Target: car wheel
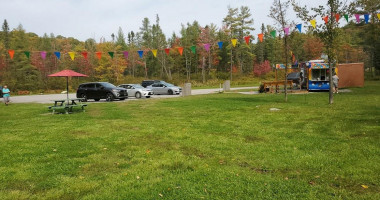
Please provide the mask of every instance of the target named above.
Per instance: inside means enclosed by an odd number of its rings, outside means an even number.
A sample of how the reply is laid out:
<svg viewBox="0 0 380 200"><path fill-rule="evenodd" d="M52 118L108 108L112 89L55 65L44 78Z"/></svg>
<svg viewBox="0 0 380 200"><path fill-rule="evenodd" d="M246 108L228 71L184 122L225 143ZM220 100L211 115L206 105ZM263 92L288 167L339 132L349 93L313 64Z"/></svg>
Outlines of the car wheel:
<svg viewBox="0 0 380 200"><path fill-rule="evenodd" d="M94 99L95 101L99 101L101 99Z"/></svg>
<svg viewBox="0 0 380 200"><path fill-rule="evenodd" d="M168 90L168 94L171 95L173 95L173 91L172 90Z"/></svg>
<svg viewBox="0 0 380 200"><path fill-rule="evenodd" d="M114 96L110 93L107 93L106 97L106 101L113 101L114 100Z"/></svg>
<svg viewBox="0 0 380 200"><path fill-rule="evenodd" d="M146 98L150 98L150 96L146 96Z"/></svg>
<svg viewBox="0 0 380 200"><path fill-rule="evenodd" d="M137 98L141 98L141 93L140 92L136 92L135 97Z"/></svg>
<svg viewBox="0 0 380 200"><path fill-rule="evenodd" d="M81 96L79 97L83 98L82 102L87 102L88 98L87 100L87 95L85 94L81 94Z"/></svg>
<svg viewBox="0 0 380 200"><path fill-rule="evenodd" d="M125 98L120 98L120 100L125 100Z"/></svg>

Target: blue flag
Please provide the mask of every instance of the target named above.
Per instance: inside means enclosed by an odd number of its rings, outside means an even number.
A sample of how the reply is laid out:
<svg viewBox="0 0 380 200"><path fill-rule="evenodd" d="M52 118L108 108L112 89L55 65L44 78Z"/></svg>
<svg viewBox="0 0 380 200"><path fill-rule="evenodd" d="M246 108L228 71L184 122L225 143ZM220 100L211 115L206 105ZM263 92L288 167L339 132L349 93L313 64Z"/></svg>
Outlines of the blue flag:
<svg viewBox="0 0 380 200"><path fill-rule="evenodd" d="M59 59L60 59L61 53L59 52L54 52L55 56Z"/></svg>
<svg viewBox="0 0 380 200"><path fill-rule="evenodd" d="M369 14L364 14L365 22L367 25L369 21Z"/></svg>
<svg viewBox="0 0 380 200"><path fill-rule="evenodd" d="M143 56L144 51L143 50L139 50L138 53L140 58L144 57Z"/></svg>
<svg viewBox="0 0 380 200"><path fill-rule="evenodd" d="M300 33L302 32L302 24L297 24L296 26Z"/></svg>
<svg viewBox="0 0 380 200"><path fill-rule="evenodd" d="M222 49L223 43L224 42L220 41L218 43L219 49Z"/></svg>

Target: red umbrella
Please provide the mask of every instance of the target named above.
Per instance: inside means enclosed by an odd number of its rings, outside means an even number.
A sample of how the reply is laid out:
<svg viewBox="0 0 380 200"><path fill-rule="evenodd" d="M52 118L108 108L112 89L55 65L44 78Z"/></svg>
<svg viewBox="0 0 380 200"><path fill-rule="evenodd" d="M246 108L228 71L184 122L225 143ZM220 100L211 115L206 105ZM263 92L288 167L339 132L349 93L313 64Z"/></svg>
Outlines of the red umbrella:
<svg viewBox="0 0 380 200"><path fill-rule="evenodd" d="M68 77L86 77L88 76L83 74L70 70L65 70L58 72L47 76L52 77L66 77L67 81L67 100L69 104L69 97L68 92L69 94L68 87Z"/></svg>

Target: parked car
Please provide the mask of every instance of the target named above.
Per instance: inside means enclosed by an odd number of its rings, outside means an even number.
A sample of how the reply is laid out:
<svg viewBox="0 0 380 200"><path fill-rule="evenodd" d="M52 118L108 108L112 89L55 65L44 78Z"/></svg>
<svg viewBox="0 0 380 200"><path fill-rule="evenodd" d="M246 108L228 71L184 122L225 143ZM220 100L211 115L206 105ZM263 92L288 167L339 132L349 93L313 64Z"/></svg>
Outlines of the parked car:
<svg viewBox="0 0 380 200"><path fill-rule="evenodd" d="M287 80L292 80L297 86L301 84L301 85L303 88L306 87L306 82L303 76L302 72L292 72L287 75Z"/></svg>
<svg viewBox="0 0 380 200"><path fill-rule="evenodd" d="M182 92L182 88L169 83L163 82L165 81L160 81L160 82L152 84L152 85L146 87L152 90L154 94L167 94L171 95L176 94L180 94Z"/></svg>
<svg viewBox="0 0 380 200"><path fill-rule="evenodd" d="M3 96L2 90L3 88L4 87L0 86L0 98L4 97Z"/></svg>
<svg viewBox="0 0 380 200"><path fill-rule="evenodd" d="M139 84L124 84L117 86L120 87L127 89L128 95L129 96L133 96L137 98L146 97L146 98L150 98L150 96L154 94L152 90L147 88L145 88Z"/></svg>
<svg viewBox="0 0 380 200"><path fill-rule="evenodd" d="M143 80L141 84L145 89L146 87L153 84L154 83L162 82L159 80Z"/></svg>
<svg viewBox="0 0 380 200"><path fill-rule="evenodd" d="M87 101L89 99L95 99L93 100L98 101L101 99L106 99L106 101L112 101L115 99L123 100L129 97L126 89L124 88L117 87L114 85L110 83L106 82L92 82L90 83L84 83L79 86L77 90L77 95L76 93L77 98L84 98L84 101Z"/></svg>

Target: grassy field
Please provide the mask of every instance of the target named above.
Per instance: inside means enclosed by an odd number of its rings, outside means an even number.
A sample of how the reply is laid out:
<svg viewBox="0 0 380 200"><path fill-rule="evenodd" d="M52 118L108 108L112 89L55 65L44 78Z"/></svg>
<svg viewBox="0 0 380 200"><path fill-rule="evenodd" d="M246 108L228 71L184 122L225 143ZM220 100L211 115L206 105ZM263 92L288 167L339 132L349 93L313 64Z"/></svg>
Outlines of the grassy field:
<svg viewBox="0 0 380 200"><path fill-rule="evenodd" d="M340 93L334 96L335 103L328 106L328 93L289 95L289 103L283 103L283 95L268 94L246 95L233 93L195 96L171 99L155 99L114 103L94 103L89 105L85 113L80 112L69 115L50 115L47 111L47 105L35 104L12 104L7 107L1 104L0 115L1 124L0 141L0 199L380 199L380 82L367 82L365 88L355 88L349 93ZM278 107L278 112L269 110Z"/></svg>

